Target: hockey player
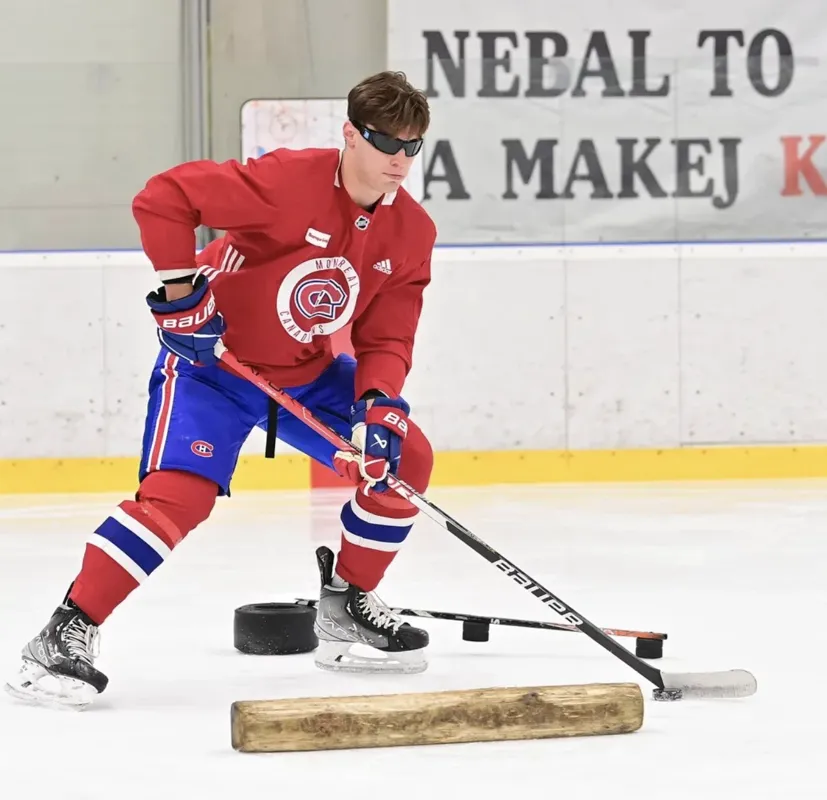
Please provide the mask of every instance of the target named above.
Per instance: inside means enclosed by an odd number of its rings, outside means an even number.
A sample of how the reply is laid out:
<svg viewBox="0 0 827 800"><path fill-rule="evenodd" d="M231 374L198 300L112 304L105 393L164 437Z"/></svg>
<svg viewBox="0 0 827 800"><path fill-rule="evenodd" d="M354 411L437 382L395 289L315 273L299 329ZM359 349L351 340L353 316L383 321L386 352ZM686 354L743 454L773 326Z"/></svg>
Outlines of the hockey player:
<svg viewBox="0 0 827 800"><path fill-rule="evenodd" d="M402 622L373 593L411 529L417 510L388 489L387 474L396 474L421 492L426 490L434 461L430 445L413 420L401 392L408 371L436 234L432 219L401 185L419 151L429 123L428 100L399 73L383 72L361 82L349 92L343 149L278 150L246 163L189 162L152 177L132 202L144 249L162 285L146 297L162 346L151 374L137 494L119 504L88 538L80 570L45 628L23 648L21 668L6 689L21 699L83 707L105 689L109 680L95 665L100 626L135 588L165 562L182 539L209 517L217 496L228 495L239 450L256 425L353 480L355 495L342 507L339 555L324 547L316 552L322 580L316 627L320 643L314 659L321 668L376 671L419 672L426 668L427 633ZM220 339L243 363L249 364L359 446L361 459L337 451L298 419L275 407L261 391L217 360L214 349ZM329 336L349 323L355 357L333 355ZM227 232L196 256L195 229L201 224ZM353 644L371 645L374 657L350 653Z"/></svg>

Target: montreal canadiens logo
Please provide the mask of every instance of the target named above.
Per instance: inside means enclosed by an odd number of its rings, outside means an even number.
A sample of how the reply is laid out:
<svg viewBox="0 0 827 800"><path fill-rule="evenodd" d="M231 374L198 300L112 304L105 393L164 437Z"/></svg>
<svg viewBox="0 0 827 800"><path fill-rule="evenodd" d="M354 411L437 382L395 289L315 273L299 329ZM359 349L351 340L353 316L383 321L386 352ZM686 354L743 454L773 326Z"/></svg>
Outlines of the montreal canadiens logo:
<svg viewBox="0 0 827 800"><path fill-rule="evenodd" d="M347 325L353 314L360 288L359 276L348 260L342 257L327 257L312 259L301 263L292 269L280 286L277 298L277 310L280 322L289 336L302 343L310 343L315 336L332 334Z"/></svg>
<svg viewBox="0 0 827 800"><path fill-rule="evenodd" d="M201 457L208 458L212 457L214 449L214 446L208 442L201 440L197 440L191 443L191 449L194 454Z"/></svg>
<svg viewBox="0 0 827 800"><path fill-rule="evenodd" d="M334 321L340 309L346 304L347 294L334 279L311 279L303 280L295 289L295 303L299 311L308 319L319 317Z"/></svg>

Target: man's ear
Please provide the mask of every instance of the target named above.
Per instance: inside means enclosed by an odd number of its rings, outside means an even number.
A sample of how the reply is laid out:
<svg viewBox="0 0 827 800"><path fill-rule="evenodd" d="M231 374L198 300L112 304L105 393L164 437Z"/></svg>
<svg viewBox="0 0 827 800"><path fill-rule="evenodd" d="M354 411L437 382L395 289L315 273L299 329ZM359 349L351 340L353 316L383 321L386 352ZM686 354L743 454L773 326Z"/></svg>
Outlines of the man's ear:
<svg viewBox="0 0 827 800"><path fill-rule="evenodd" d="M355 147L356 139L359 135L359 133L349 120L343 124L343 135L346 147L353 149Z"/></svg>

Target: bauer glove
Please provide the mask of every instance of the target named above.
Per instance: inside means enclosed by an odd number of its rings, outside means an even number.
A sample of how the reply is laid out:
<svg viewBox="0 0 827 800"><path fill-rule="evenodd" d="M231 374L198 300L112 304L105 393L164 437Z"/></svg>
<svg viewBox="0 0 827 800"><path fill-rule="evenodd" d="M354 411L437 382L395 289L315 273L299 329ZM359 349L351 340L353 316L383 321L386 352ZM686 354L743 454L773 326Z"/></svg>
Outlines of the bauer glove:
<svg viewBox="0 0 827 800"><path fill-rule="evenodd" d="M409 405L400 398L372 397L357 401L351 408L352 442L362 452L358 454L336 451L335 458L338 471L355 482L364 485L366 494L371 490L381 493L389 491L387 476L398 474L403 443L408 433L408 423Z"/></svg>
<svg viewBox="0 0 827 800"><path fill-rule="evenodd" d="M216 344L227 329L224 318L216 309L215 299L205 276L200 274L195 280L193 293L183 298L172 301L167 300L165 286L148 294L146 300L158 326L158 339L162 345L176 355L197 366L214 365L218 360L214 352Z"/></svg>

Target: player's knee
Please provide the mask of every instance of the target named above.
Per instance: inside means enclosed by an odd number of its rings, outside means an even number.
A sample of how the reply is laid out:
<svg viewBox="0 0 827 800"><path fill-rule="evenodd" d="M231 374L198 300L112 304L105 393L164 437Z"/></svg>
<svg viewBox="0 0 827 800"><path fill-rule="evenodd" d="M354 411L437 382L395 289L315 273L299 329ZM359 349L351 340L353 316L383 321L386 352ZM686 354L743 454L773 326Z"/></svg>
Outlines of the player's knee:
<svg viewBox="0 0 827 800"><path fill-rule="evenodd" d="M150 473L144 478L136 495L136 501L148 506L158 514L160 522L167 521L175 528L168 533L177 542L209 517L214 507L219 488L213 481L189 472L169 470L161 470Z"/></svg>
<svg viewBox="0 0 827 800"><path fill-rule="evenodd" d="M433 450L429 441L419 426L409 419L409 429L403 446L399 472L399 477L419 492L424 493L428 486L432 474L434 459Z"/></svg>

